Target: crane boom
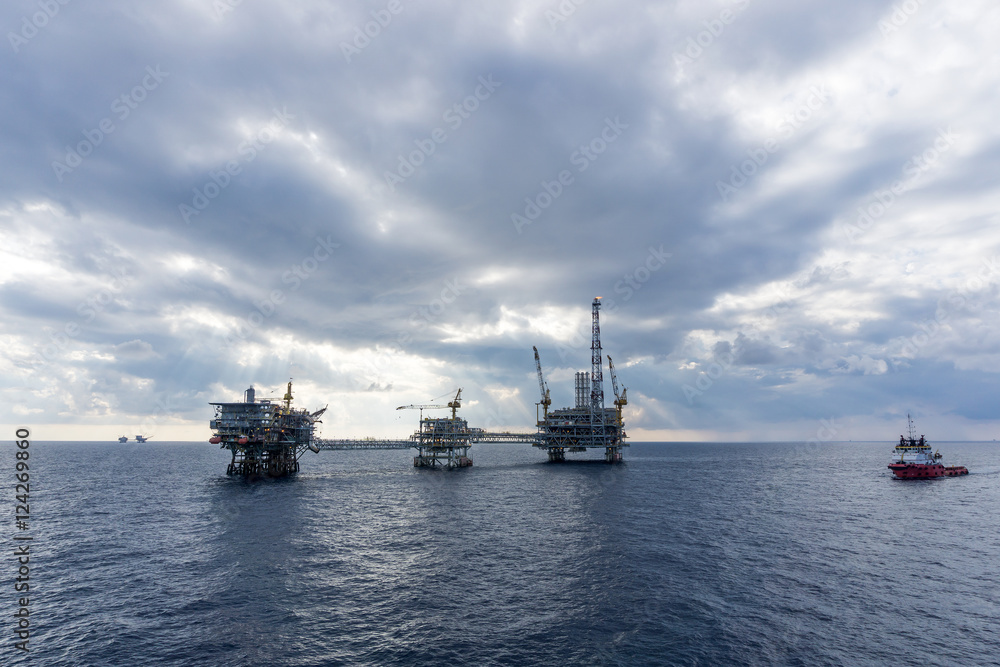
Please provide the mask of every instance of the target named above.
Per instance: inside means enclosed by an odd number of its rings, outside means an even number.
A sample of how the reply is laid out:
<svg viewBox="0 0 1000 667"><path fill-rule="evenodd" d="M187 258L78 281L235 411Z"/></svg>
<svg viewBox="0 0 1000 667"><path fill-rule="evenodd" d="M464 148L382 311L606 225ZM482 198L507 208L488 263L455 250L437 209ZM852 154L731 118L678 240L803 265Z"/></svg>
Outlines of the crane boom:
<svg viewBox="0 0 1000 667"><path fill-rule="evenodd" d="M415 404L399 406L395 410L410 409L417 409L421 411L421 421L422 419L422 411L425 409L443 409L450 408L452 411L452 419L457 419L456 410L461 407L460 400L462 389L459 388L453 400L446 405L434 404Z"/></svg>
<svg viewBox="0 0 1000 667"><path fill-rule="evenodd" d="M547 419L547 412L548 408L551 404L551 400L549 395L549 391L544 382L541 364L539 354L536 346L533 347L541 398L540 405L543 405L543 414Z"/></svg>
<svg viewBox="0 0 1000 667"><path fill-rule="evenodd" d="M618 422L622 424L622 407L628 403L627 398L627 388L623 387L621 393L619 394L618 384L616 375L611 357L608 354L609 369L609 373L611 377L613 391L615 396L614 406L616 406Z"/></svg>
<svg viewBox="0 0 1000 667"><path fill-rule="evenodd" d="M619 397L619 393L617 379L616 374L614 370L613 363L610 355L608 355L609 365L609 373L611 377L612 383L613 392L617 400Z"/></svg>
<svg viewBox="0 0 1000 667"><path fill-rule="evenodd" d="M445 405L427 404L412 404L397 407L396 410L409 409L417 409L420 411L419 416L420 421L423 421L422 413L424 409L443 409L449 407Z"/></svg>

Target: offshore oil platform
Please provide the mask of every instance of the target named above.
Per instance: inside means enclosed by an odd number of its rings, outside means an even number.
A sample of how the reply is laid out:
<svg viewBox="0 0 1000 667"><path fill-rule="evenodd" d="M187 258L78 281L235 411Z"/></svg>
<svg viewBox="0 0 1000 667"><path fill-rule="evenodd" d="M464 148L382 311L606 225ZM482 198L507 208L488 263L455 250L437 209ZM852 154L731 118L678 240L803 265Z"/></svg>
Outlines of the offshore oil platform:
<svg viewBox="0 0 1000 667"><path fill-rule="evenodd" d="M615 396L614 408L606 408L603 389L603 368L599 317L600 297L595 297L592 306L592 372L577 372L575 376L575 407L561 409L549 412L551 401L543 376L537 346L534 350L541 400L536 406L537 432L532 443L535 447L546 449L550 462L564 461L566 452L585 451L592 448L605 448L605 460L610 463L620 462L622 458L622 448L627 445L621 409L627 404L627 388L620 393L612 361L608 356L609 371ZM537 407L542 408L542 419L537 419Z"/></svg>
<svg viewBox="0 0 1000 667"><path fill-rule="evenodd" d="M256 400L254 387L245 390L243 402L225 403L209 403L217 408L215 416L209 426L216 432L208 441L213 444L220 444L222 448L231 450L232 458L226 472L231 475L280 477L299 471L298 459L305 450L320 451L314 443L315 425L327 408L311 413L291 407L293 383L289 382L283 405L267 399Z"/></svg>
<svg viewBox="0 0 1000 667"><path fill-rule="evenodd" d="M600 340L600 296L592 302L592 371L575 373L575 407L549 411L551 400L536 346L534 354L541 400L536 404L536 432L489 431L471 426L456 414L461 405L461 388L447 405L403 405L396 409L418 409L420 414L417 432L405 439L322 439L315 436L316 425L327 408L314 412L292 408L292 382L288 383L287 391L281 402L256 398L254 387L247 389L242 402L214 403L216 413L209 426L215 431L209 441L231 451L232 458L226 473L248 477L280 477L298 472L300 457L308 450L415 449L414 466L451 469L472 466L469 448L476 443L512 443L529 444L547 451L549 462L563 462L567 452L580 452L603 447L606 463L622 462L622 449L628 445L621 409L627 404L627 390L623 387L620 394L612 360L608 356L608 367L615 397L613 409L605 407L603 387L603 358ZM423 410L451 409L450 418L423 417Z"/></svg>

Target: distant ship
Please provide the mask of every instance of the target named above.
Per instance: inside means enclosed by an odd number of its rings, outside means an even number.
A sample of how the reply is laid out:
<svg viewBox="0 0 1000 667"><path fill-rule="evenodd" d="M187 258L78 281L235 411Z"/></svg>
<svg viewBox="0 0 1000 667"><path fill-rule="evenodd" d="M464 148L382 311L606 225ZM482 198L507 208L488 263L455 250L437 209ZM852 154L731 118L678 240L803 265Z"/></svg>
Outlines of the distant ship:
<svg viewBox="0 0 1000 667"><path fill-rule="evenodd" d="M932 449L922 434L918 440L915 435L912 419L908 413L908 437L900 436L900 440L894 451L894 457L888 467L899 479L923 479L947 476L956 476L969 474L966 466L944 466L940 461L942 455L937 452L932 453Z"/></svg>
<svg viewBox="0 0 1000 667"><path fill-rule="evenodd" d="M138 443L142 443L147 442L148 438L142 435L136 435L135 438Z"/></svg>
<svg viewBox="0 0 1000 667"><path fill-rule="evenodd" d="M121 436L118 438L118 442L121 443L125 443L128 441L128 437L126 436Z"/></svg>

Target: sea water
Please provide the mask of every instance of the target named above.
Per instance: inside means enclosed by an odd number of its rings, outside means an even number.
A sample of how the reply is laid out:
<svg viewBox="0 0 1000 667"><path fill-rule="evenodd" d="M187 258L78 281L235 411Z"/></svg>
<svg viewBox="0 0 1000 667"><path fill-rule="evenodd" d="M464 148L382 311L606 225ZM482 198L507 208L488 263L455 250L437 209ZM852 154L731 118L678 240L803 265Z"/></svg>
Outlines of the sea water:
<svg viewBox="0 0 1000 667"><path fill-rule="evenodd" d="M1000 446L995 443L934 443L948 465L967 465L970 476L929 480L896 481L887 468L894 443L634 443L619 466L593 461L547 462L544 452L524 445L477 445L471 449L475 467L451 471L416 469L407 451L306 452L296 477L251 482L225 476L228 453L206 443L127 443L31 442L30 522L24 531L14 528L14 446L0 445L5 512L0 665L1000 665ZM17 648L14 536L31 535L29 654Z"/></svg>

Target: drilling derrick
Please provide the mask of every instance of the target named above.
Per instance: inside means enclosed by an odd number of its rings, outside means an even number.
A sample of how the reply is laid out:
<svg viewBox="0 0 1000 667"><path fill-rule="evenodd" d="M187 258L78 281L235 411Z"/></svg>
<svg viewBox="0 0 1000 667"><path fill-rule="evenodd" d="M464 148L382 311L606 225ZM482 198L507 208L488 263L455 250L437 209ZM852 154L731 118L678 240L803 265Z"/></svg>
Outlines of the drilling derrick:
<svg viewBox="0 0 1000 667"><path fill-rule="evenodd" d="M626 446L624 427L621 417L621 405L617 399L614 408L606 408L604 403L602 349L600 339L600 325L599 321L600 297L596 297L592 304L592 367L590 373L576 372L575 388L576 398L575 407L549 411L548 406L544 401L549 395L541 380L540 366L536 348L535 353L545 410L544 418L539 423L534 446L546 449L551 462L564 461L566 452L579 452L594 448L604 448L606 462L613 463L622 461L622 447Z"/></svg>
<svg viewBox="0 0 1000 667"><path fill-rule="evenodd" d="M602 352L601 348L599 315L600 307L600 297L595 297L592 306L592 362L591 385L591 411L593 416L592 423L595 427L603 422L604 406L602 363Z"/></svg>

